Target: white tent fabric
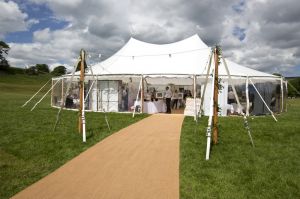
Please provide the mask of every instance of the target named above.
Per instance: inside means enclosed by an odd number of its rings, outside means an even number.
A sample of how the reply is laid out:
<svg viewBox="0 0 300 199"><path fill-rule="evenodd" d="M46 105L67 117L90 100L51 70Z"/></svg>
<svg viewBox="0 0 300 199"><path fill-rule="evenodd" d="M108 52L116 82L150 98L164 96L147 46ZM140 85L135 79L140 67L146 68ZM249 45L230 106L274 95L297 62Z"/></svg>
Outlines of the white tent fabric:
<svg viewBox="0 0 300 199"><path fill-rule="evenodd" d="M139 83L142 77L147 85L156 86L169 85L180 86L188 91L194 83L194 79L196 76L196 97L200 95L200 92L203 92L205 84L207 83L207 87L203 101L204 105L203 110L205 115L209 114L210 101L212 96L210 92L212 84L212 71L214 67L214 59L212 58L210 75L207 82L206 81L206 76L210 58L213 53L213 48L209 47L200 39L198 35L195 35L178 42L167 44L154 44L148 43L132 38L117 52L113 55L100 63L90 66L92 70L88 70L85 78L86 82L93 80L113 80L128 84L129 89L128 106L131 107L133 100L137 97ZM276 85L280 79L279 77L242 66L227 59L226 62L233 81L229 82L228 76L222 58L219 67L219 78L223 87L220 91L219 96L219 104L221 108L221 115L227 115L228 107L228 93L229 85L233 84L239 86L241 91L241 96L245 92L241 86L245 87L248 77L255 83L262 83L272 81ZM97 81L91 92L92 100L95 104L91 103L93 107L97 104L96 109L92 108L94 110L103 110L97 106L102 103L100 103L98 94L106 89L100 89ZM116 109L123 104L117 104L123 101L117 98L119 97L116 93L114 102ZM120 88L116 86L112 90L117 92ZM54 101L59 98L60 93L58 90L58 97L53 97ZM78 79L79 71L74 74ZM68 78L72 75L65 75L64 78ZM54 78L55 81L60 78Z"/></svg>
<svg viewBox="0 0 300 199"><path fill-rule="evenodd" d="M102 62L92 66L93 73L96 75L162 75L160 76L169 75L205 75L207 65L211 51L211 48L206 45L199 37L198 35L194 35L181 41L169 44L162 44L162 45L143 42L132 38L116 53ZM240 65L228 60L227 63L230 72L232 76L247 77L245 76L254 77L275 77L275 76L252 69ZM219 71L219 75L223 76L227 75L222 62Z"/></svg>

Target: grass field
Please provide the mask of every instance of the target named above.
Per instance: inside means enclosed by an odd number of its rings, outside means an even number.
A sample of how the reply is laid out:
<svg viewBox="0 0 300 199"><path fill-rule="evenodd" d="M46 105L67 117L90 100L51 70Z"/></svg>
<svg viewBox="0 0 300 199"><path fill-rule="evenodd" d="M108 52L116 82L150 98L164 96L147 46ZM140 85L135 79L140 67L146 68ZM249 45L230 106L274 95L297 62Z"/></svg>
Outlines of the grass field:
<svg viewBox="0 0 300 199"><path fill-rule="evenodd" d="M134 119L128 114L108 114L108 119L113 132L109 132L105 122L104 115L100 113L87 113L86 117L87 127L87 143L82 143L82 138L77 132L77 120L78 112L70 111L63 111L61 121L56 132L52 132L53 127L56 119L57 109L50 108L50 97L46 98L32 113L30 110L34 103L30 103L28 107L21 108L21 105L31 97L50 77L46 75L40 76L10 75L4 76L3 74L0 78L0 198L8 198L49 173L91 146L120 129L147 116L145 115L137 115Z"/></svg>
<svg viewBox="0 0 300 199"><path fill-rule="evenodd" d="M275 123L271 116L251 117L249 121L255 145L255 149L251 147L248 136L243 126L243 119L239 117L220 118L220 142L212 148L210 161L205 161L207 117L200 119L200 123L197 127L192 117L185 118L181 135L180 152L180 195L182 199L197 198L264 198L289 198L293 199L300 198L300 163L299 159L300 151L300 99L289 100L288 112L277 116L279 121Z"/></svg>
<svg viewBox="0 0 300 199"><path fill-rule="evenodd" d="M277 116L279 120L276 124L270 116L254 117L249 119L251 129L255 144L255 148L251 147L247 134L243 127L243 119L238 117L220 118L220 143L212 148L210 161L205 161L206 138L205 134L207 122L207 117L202 118L197 126L191 117L185 117L181 136L180 167L180 194L182 199L197 198L300 198L300 191L299 187L300 181L299 143L300 139L300 100L289 100L288 112ZM50 98L46 98L33 113L29 111L33 104L24 109L19 107L51 76L37 76L11 75L9 76L0 76L0 198L8 198L49 173L91 146L111 134L105 124L104 115L100 113L87 113L87 128L88 136L87 143L83 144L80 136L77 132L77 112L69 111L63 111L62 119L57 131L53 133L52 129L56 118L57 109L50 108ZM128 114L108 114L113 133L120 129L145 117L145 115L138 115L133 119Z"/></svg>

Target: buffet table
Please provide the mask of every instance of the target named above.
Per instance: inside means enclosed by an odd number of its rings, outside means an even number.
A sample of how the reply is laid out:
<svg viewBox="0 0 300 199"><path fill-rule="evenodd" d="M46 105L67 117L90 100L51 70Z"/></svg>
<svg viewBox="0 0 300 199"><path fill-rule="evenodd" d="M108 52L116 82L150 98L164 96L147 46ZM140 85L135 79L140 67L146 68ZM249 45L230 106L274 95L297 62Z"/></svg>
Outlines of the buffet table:
<svg viewBox="0 0 300 199"><path fill-rule="evenodd" d="M157 113L166 112L166 105L163 100L159 100L157 101L152 101L154 102L150 101L144 102L144 108L143 112L145 113L152 114Z"/></svg>
<svg viewBox="0 0 300 199"><path fill-rule="evenodd" d="M163 100L159 100L157 101L145 101L143 105L144 105L143 110L144 108L143 113L153 114L156 113L165 113L166 111L166 105L164 101ZM140 101L136 101L135 104L135 106L141 106L141 102Z"/></svg>

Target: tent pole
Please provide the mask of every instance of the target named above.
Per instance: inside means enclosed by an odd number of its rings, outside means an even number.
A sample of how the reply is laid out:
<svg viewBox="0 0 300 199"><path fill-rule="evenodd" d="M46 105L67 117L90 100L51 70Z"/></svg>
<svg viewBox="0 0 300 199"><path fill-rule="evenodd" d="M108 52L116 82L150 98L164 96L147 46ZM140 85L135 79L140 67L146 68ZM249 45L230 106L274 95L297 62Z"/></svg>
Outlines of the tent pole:
<svg viewBox="0 0 300 199"><path fill-rule="evenodd" d="M223 62L225 67L226 72L228 76L229 82L233 90L235 98L238 104L238 106L240 110L244 120L244 126L247 131L248 135L250 139L250 141L252 145L252 147L254 147L254 143L253 140L250 130L249 124L247 118L247 116L243 113L241 104L240 103L235 87L233 84L233 83L227 64L225 58L222 57Z"/></svg>
<svg viewBox="0 0 300 199"><path fill-rule="evenodd" d="M65 99L64 98L64 92L63 94L64 90L64 79L62 76L61 90L61 100Z"/></svg>
<svg viewBox="0 0 300 199"><path fill-rule="evenodd" d="M139 94L142 82L142 78L141 78L138 91L137 94L137 95L134 105L134 109L132 117L134 118L135 115L136 105L137 102L139 97Z"/></svg>
<svg viewBox="0 0 300 199"><path fill-rule="evenodd" d="M250 103L249 100L249 78L247 75L246 84L246 101L247 105L246 110L246 116L249 116Z"/></svg>
<svg viewBox="0 0 300 199"><path fill-rule="evenodd" d="M210 104L209 115L208 124L206 133L207 139L206 156L206 160L209 160L210 153L211 137L211 131L213 115L214 101L214 85L215 77L214 68L212 68L212 75L211 92Z"/></svg>
<svg viewBox="0 0 300 199"><path fill-rule="evenodd" d="M97 113L99 111L98 107L99 109L98 105L99 107L99 96L98 83L98 74L96 77L96 101L97 99L96 104L97 107L96 108Z"/></svg>
<svg viewBox="0 0 300 199"><path fill-rule="evenodd" d="M200 103L199 116L201 117L203 106L204 101L204 97L206 90L208 82L210 70L211 66L212 60L213 51L211 51L211 54L210 54L208 67L205 79L205 82L202 94L200 99Z"/></svg>
<svg viewBox="0 0 300 199"><path fill-rule="evenodd" d="M273 113L268 106L259 92L254 84L251 79L249 79L255 90L257 92L264 104L267 108L276 122L277 122L277 120Z"/></svg>
<svg viewBox="0 0 300 199"><path fill-rule="evenodd" d="M89 96L89 94L95 82L95 81L94 79L88 91L86 96L84 98L84 102L86 102L86 101Z"/></svg>
<svg viewBox="0 0 300 199"><path fill-rule="evenodd" d="M197 111L196 96L196 75L194 75L193 80L193 89L194 93L193 91L194 99L194 121L197 121Z"/></svg>
<svg viewBox="0 0 300 199"><path fill-rule="evenodd" d="M141 78L142 78L141 82L142 80L141 89L141 113L145 112L144 111L144 81L143 74Z"/></svg>
<svg viewBox="0 0 300 199"><path fill-rule="evenodd" d="M285 97L286 97L285 100L288 100L286 98L287 98L288 88L288 84L287 86L288 82L286 79L285 84L286 92ZM287 113L287 101L285 103L285 110Z"/></svg>
<svg viewBox="0 0 300 199"><path fill-rule="evenodd" d="M51 78L36 92L28 101L26 101L21 107L27 106L26 105L41 91L52 79L53 78ZM53 81L52 84L53 86ZM51 101L52 103L52 100Z"/></svg>
<svg viewBox="0 0 300 199"><path fill-rule="evenodd" d="M219 57L217 50L218 52L217 46L214 51L214 60L215 64L214 77L214 92L213 99L214 103L213 124L213 143L216 144L218 143L218 94L219 90L218 73L218 68L219 60L218 55Z"/></svg>
<svg viewBox="0 0 300 199"><path fill-rule="evenodd" d="M53 107L53 88L51 91L51 107ZM52 78L51 85L53 85L53 80Z"/></svg>
<svg viewBox="0 0 300 199"><path fill-rule="evenodd" d="M83 116L82 111L83 113L84 99L84 69L85 55L85 51L82 49L80 53L81 58L80 67L80 101L79 112L78 125L78 129L79 133L82 133L83 131L83 123L82 118Z"/></svg>
<svg viewBox="0 0 300 199"><path fill-rule="evenodd" d="M284 98L283 85L283 77L281 77L281 86L280 84L281 88L281 108L280 112L282 113L283 111L283 107L284 109L283 105L284 107L284 100L283 102Z"/></svg>
<svg viewBox="0 0 300 199"><path fill-rule="evenodd" d="M82 126L82 130L83 142L86 142L86 129L85 114L85 101L83 102L82 111L81 118ZM82 94L82 96L83 94L82 99L84 99L84 92ZM83 85L83 89L84 91L84 83Z"/></svg>

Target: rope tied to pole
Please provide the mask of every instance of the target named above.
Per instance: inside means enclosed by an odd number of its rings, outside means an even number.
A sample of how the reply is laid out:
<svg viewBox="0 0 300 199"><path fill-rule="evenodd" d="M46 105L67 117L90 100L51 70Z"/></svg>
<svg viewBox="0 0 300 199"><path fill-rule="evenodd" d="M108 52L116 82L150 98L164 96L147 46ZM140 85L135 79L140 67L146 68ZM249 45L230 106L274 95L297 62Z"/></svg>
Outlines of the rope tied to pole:
<svg viewBox="0 0 300 199"><path fill-rule="evenodd" d="M228 74L228 79L231 86L236 100L238 104L238 106L241 111L242 117L243 115L244 123L244 127L246 130L250 139L252 146L253 148L254 146L254 144L250 129L250 128L247 117L242 110L242 105L241 105L238 97L237 94L235 87L232 82L232 79L227 65L226 61L224 57L222 57L223 62L226 70L227 76ZM250 80L251 82L251 79Z"/></svg>

